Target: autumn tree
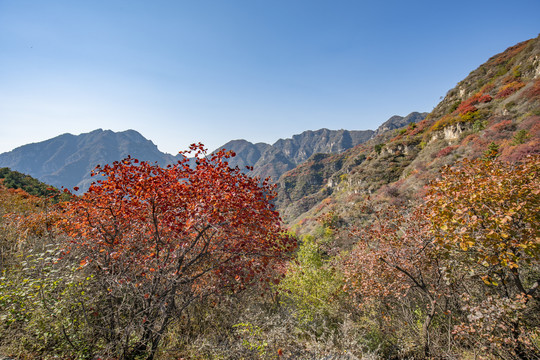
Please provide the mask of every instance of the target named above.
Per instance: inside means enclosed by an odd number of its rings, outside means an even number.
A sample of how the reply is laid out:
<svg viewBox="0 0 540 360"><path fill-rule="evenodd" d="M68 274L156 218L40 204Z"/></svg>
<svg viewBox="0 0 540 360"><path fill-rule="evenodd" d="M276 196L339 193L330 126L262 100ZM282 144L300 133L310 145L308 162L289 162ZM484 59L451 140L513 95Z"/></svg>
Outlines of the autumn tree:
<svg viewBox="0 0 540 360"><path fill-rule="evenodd" d="M434 251L431 227L423 207L387 206L377 207L371 204L365 204L362 209L362 213L371 215L367 225L351 229L350 234L357 242L344 264L344 271L347 283L346 288L349 293L355 296L361 308L376 307L375 316L382 322L388 322L389 331L383 336L388 339L394 337L398 343L405 341L404 328L409 328L413 333L412 338L421 339L416 350L426 357L432 356L432 327L434 318L448 307L445 296L447 287L437 256ZM406 315L400 319L396 315L397 309L409 307Z"/></svg>
<svg viewBox="0 0 540 360"><path fill-rule="evenodd" d="M82 254L81 269L94 275L100 297L91 311L91 315L100 319L103 341L109 345L108 354L127 359L142 356L152 360L170 323L190 305L202 297L239 291L255 282L265 283L273 278L273 272L295 247L295 240L282 231L280 219L272 204L275 189L266 181L250 177L236 168L230 168L227 160L235 154L223 150L209 155L199 143L190 147L195 157L191 161L187 158L165 168L131 158L95 169L94 175L99 178L84 195L65 204L62 226L69 236L66 252L73 251Z"/></svg>
<svg viewBox="0 0 540 360"><path fill-rule="evenodd" d="M440 177L430 185L427 200L427 205L439 256L447 260L446 277L450 279L462 278L464 307L467 311L467 318L456 330L457 334L475 334L474 342L482 342L486 349L496 354L527 359L532 352L537 352L540 321L539 313L540 253L539 233L540 207L540 156L531 156L516 164L507 163L492 157L486 159L466 160L443 170Z"/></svg>

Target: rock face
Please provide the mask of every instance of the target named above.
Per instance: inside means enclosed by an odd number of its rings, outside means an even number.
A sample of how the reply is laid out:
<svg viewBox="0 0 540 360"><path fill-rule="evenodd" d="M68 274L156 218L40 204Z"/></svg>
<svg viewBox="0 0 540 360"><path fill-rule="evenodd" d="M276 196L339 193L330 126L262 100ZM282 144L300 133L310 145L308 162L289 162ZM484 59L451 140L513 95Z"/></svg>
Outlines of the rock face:
<svg viewBox="0 0 540 360"><path fill-rule="evenodd" d="M90 174L97 164L104 165L124 158L130 155L141 160L156 161L162 166L175 161L173 156L160 152L155 144L134 130L129 130L117 133L109 130L98 129L89 133L78 135L64 134L42 142L25 145L6 153L0 154L0 167L6 167L32 176L44 182L57 187L65 187L70 189L76 186L85 191L90 185L92 181Z"/></svg>
<svg viewBox="0 0 540 360"><path fill-rule="evenodd" d="M236 140L223 145L224 149L236 151L237 156L231 160L231 166L238 166L242 168L246 166L253 166L254 170L252 174L263 178L270 177L275 183L282 174L294 168L307 160L314 154L320 153L329 154L340 153L364 142L370 139L374 132L371 130L361 131L335 130L322 129L315 131L306 131L291 138L287 139L281 139L272 145L264 144L253 144L243 140Z"/></svg>

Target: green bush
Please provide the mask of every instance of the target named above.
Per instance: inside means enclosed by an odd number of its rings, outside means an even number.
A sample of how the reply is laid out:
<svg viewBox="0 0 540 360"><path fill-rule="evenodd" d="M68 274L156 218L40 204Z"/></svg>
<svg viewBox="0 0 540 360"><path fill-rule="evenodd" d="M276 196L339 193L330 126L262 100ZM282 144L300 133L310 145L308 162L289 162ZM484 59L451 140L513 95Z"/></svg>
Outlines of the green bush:
<svg viewBox="0 0 540 360"><path fill-rule="evenodd" d="M296 259L291 264L286 276L279 285L279 289L293 309L295 318L302 324L322 321L331 317L337 308L334 303L341 296L343 284L341 273L332 265L332 260L326 253L325 248L328 243L329 229L320 227L319 234L324 237L315 237L308 235L304 237L298 250Z"/></svg>
<svg viewBox="0 0 540 360"><path fill-rule="evenodd" d="M41 357L54 356L58 357L83 358L91 357L96 349L95 338L87 325L87 319L92 317L87 308L89 299L87 285L91 281L91 277L86 277L76 270L78 266L57 262L61 255L54 245L47 245L43 251L33 251L21 256L19 266L4 271L0 279L0 321L3 325L0 329L0 348L3 352L37 354Z"/></svg>
<svg viewBox="0 0 540 360"><path fill-rule="evenodd" d="M514 134L513 138L512 145L517 145L524 144L526 141L530 136L527 130L523 129L521 129Z"/></svg>

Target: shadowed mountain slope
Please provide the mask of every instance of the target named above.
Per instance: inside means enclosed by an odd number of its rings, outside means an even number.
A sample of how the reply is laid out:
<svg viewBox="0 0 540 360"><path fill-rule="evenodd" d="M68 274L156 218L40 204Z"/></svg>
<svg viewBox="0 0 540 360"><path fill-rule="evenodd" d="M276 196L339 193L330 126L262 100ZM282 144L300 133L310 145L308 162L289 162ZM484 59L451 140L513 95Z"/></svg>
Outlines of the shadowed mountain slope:
<svg viewBox="0 0 540 360"><path fill-rule="evenodd" d="M129 130L117 133L109 130L98 129L89 133L78 135L64 134L42 142L25 145L6 153L0 154L0 165L32 176L46 183L59 187L72 188L76 186L86 191L92 181L90 175L91 171L98 165L104 165L124 158L130 155L141 160L156 161L161 165L165 165L174 161L174 157L159 151L156 145L134 130Z"/></svg>

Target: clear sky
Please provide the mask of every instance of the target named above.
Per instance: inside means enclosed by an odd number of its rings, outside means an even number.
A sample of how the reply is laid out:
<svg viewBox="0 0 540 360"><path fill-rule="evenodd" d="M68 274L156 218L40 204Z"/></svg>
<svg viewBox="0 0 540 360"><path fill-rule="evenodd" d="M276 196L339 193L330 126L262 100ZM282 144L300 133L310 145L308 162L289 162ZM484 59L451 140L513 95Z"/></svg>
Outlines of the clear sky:
<svg viewBox="0 0 540 360"><path fill-rule="evenodd" d="M413 111L431 111L446 92L487 59L518 42L539 36L540 28L540 0L378 1L346 0L74 0L0 0L0 153L28 143L40 141L68 132L78 134L100 128L118 131L134 128L164 151L175 154L192 143L201 141L211 149L234 139L271 143L304 131L322 128L355 130L374 129L392 115L406 115Z"/></svg>

